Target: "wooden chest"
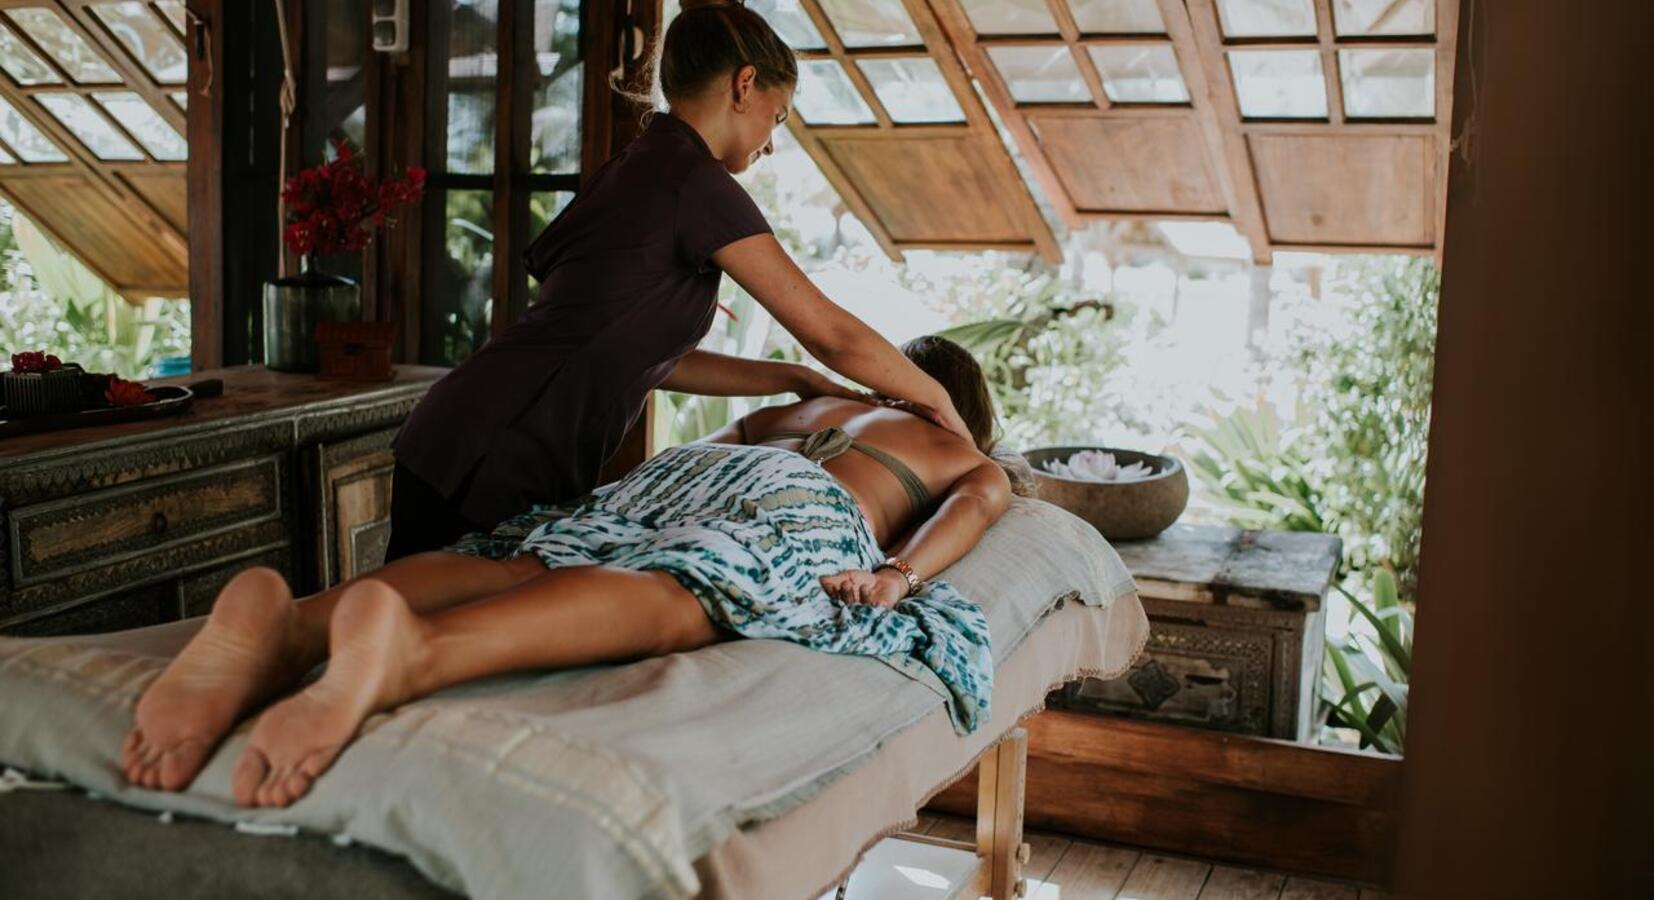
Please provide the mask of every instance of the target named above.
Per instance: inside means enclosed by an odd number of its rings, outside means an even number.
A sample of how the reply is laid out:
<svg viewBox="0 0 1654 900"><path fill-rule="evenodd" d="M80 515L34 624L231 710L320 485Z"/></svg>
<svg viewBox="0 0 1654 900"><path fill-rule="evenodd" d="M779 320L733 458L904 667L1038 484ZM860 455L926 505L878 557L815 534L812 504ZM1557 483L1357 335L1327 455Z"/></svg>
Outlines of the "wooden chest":
<svg viewBox="0 0 1654 900"><path fill-rule="evenodd" d="M1133 576L1152 625L1146 654L1128 675L1108 681L1090 678L1068 685L1052 697L1052 705L1252 735L1301 740L1313 737L1324 645L1323 603L1341 558L1341 542L1325 534L1243 530L1229 527L1177 525L1153 539L1114 544Z"/></svg>
<svg viewBox="0 0 1654 900"><path fill-rule="evenodd" d="M165 380L174 384L219 377L225 383L222 397L198 398L188 413L173 418L0 439L0 634L41 635L103 631L158 623L205 612L226 580L246 566L265 564L286 572L296 592L310 592L377 564L383 555L389 513L390 443L398 427L443 368L401 367L392 381L372 385L242 366Z"/></svg>

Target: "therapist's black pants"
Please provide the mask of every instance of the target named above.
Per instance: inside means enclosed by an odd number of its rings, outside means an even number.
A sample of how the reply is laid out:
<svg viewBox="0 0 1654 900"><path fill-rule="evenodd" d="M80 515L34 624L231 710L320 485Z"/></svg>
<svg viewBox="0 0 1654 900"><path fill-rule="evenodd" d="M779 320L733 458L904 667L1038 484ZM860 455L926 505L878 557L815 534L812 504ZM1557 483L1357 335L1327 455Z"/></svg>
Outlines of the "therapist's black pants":
<svg viewBox="0 0 1654 900"><path fill-rule="evenodd" d="M487 529L469 521L459 513L456 502L451 502L432 486L398 463L393 472L391 504L391 529L385 561L389 562L410 555L443 548L468 532ZM463 487L459 497L464 496Z"/></svg>

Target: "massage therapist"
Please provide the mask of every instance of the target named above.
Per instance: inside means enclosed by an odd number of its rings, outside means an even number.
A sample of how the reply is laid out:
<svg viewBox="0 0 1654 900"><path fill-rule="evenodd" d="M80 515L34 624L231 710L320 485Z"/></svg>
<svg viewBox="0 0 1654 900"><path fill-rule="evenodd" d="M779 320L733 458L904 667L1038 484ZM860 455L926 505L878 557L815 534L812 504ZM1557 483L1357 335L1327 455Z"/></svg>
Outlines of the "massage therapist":
<svg viewBox="0 0 1654 900"><path fill-rule="evenodd" d="M911 402L942 426L970 438L944 389L878 334L824 296L783 250L751 198L732 177L772 151L771 132L786 119L798 72L793 54L758 14L733 2L687 0L665 36L656 67L669 112L654 114L642 135L602 167L526 251L527 270L540 281L538 298L522 318L434 385L396 437L389 559L443 547L466 532L488 528L537 504L559 503L587 493L655 387L703 395L844 394L846 390L802 365L725 356L695 349L713 321L721 272L727 272L810 352L832 370L888 397Z"/></svg>

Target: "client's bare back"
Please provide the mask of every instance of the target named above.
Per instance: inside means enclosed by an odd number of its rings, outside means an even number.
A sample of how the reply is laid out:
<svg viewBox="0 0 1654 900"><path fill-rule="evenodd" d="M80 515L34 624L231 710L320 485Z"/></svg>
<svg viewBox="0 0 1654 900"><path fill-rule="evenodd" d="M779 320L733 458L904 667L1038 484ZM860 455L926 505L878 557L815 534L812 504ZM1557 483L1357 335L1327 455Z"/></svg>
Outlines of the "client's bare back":
<svg viewBox="0 0 1654 900"><path fill-rule="evenodd" d="M958 478L984 462L985 457L970 443L919 416L899 409L837 398L823 397L795 403L768 407L750 413L737 431L739 438L725 435L730 441L795 447L801 440L781 435L812 432L831 427L841 428L857 442L890 454L913 470L934 498L942 495ZM902 486L884 466L862 453L845 453L824 463L824 467L852 493L872 521L880 541L904 528L925 511L912 510Z"/></svg>

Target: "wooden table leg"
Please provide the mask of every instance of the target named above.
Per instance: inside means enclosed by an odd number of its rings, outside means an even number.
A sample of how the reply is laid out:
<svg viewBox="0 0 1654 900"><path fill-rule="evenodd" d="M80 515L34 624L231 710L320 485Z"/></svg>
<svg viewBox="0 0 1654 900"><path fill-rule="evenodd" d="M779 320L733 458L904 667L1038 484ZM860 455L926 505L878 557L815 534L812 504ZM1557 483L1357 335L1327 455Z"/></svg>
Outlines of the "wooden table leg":
<svg viewBox="0 0 1654 900"><path fill-rule="evenodd" d="M979 782L976 839L978 857L986 859L985 893L994 900L1012 900L1026 894L1026 884L1021 875L1021 868L1028 856L1028 849L1022 839L1026 765L1027 733L1018 727L982 755L979 765Z"/></svg>

